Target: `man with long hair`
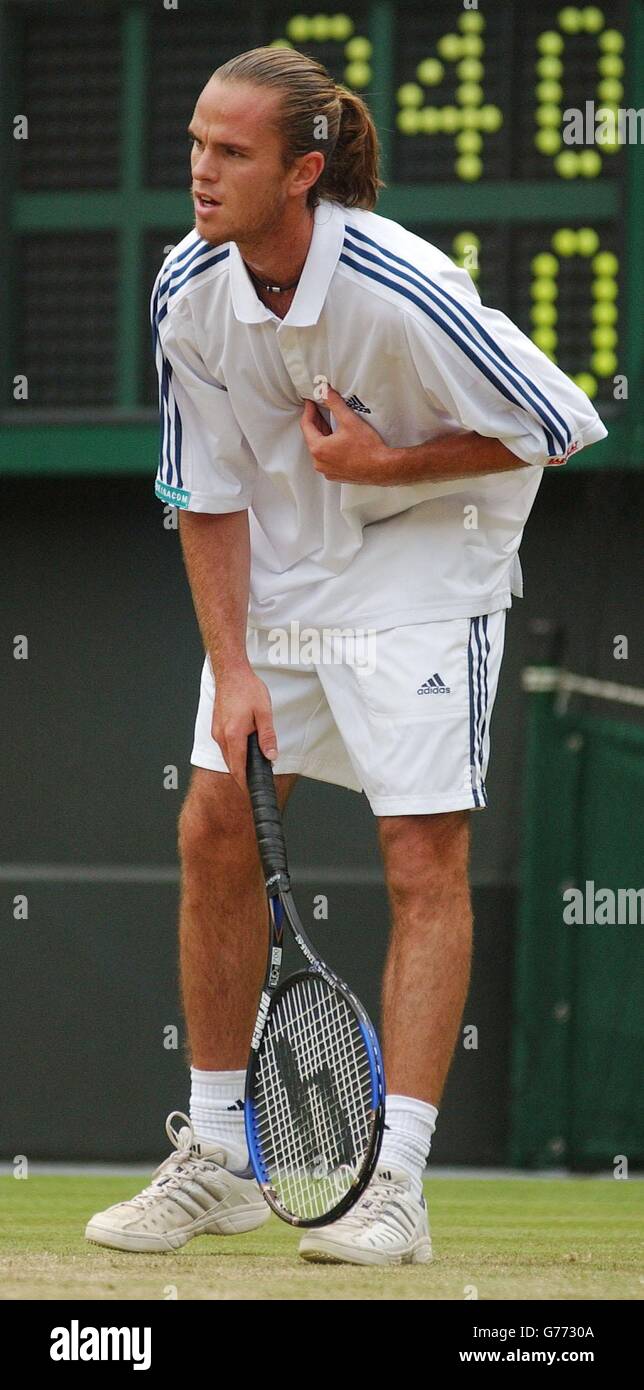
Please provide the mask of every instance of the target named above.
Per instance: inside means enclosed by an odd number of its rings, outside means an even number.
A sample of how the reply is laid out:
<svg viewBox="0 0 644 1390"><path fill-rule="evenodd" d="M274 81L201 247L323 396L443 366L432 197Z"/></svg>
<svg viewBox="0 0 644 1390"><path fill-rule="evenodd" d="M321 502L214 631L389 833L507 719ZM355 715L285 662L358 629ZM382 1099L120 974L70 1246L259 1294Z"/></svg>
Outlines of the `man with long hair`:
<svg viewBox="0 0 644 1390"><path fill-rule="evenodd" d="M365 792L376 819L393 919L382 996L382 1031L387 1088L386 1132L377 1170L363 1198L347 1216L303 1235L299 1252L306 1258L374 1264L427 1262L432 1250L421 1182L469 985L472 927L468 866L471 812L485 807L490 723L502 656L506 610L522 591L518 547L545 466L562 465L571 453L607 433L587 397L504 316L483 306L469 276L432 245L373 211L379 190L377 133L363 100L335 83L321 63L293 50L261 47L232 59L215 72L197 100L190 131L195 228L169 253L151 297L163 424L156 494L180 510L180 538L205 651L189 788L180 818L182 889L180 932L181 982L191 1061L191 1117L178 1132L167 1122L174 1149L143 1193L92 1218L87 1238L126 1250L176 1249L198 1233L229 1235L259 1227L269 1214L248 1167L242 1101L246 1061L265 963L266 903L245 782L246 739L253 728L273 765L282 806L300 774ZM292 624L351 635L343 660L271 660L270 633L293 631ZM374 635L375 660L358 655L364 633Z"/></svg>

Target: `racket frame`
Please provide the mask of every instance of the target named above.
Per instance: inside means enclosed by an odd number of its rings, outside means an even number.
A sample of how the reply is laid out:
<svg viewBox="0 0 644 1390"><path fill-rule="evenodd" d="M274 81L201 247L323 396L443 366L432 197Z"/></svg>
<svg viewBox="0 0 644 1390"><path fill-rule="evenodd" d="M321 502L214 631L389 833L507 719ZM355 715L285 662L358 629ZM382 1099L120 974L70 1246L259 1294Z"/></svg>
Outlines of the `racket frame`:
<svg viewBox="0 0 644 1390"><path fill-rule="evenodd" d="M380 1046L375 1030L363 1005L351 989L322 959L305 931L293 898L286 859L285 842L270 764L259 749L256 733L249 737L248 779L268 901L268 947L266 971L252 1036L250 1055L246 1073L244 1109L246 1135L251 1165L264 1197L271 1209L283 1220L294 1226L313 1227L330 1224L348 1211L357 1201L368 1185L377 1163L384 1130L385 1078ZM365 1155L350 1187L331 1210L317 1216L305 1217L296 1215L285 1206L267 1173L257 1142L254 1091L255 1078L262 1042L268 1021L281 997L296 980L321 979L344 999L356 1016L362 1034L369 1063L372 1097L369 1134ZM308 964L306 968L281 979L282 972L285 923ZM259 774L260 758L265 766L261 773L264 811L268 800L271 814L271 846L262 841L254 792ZM275 870L271 850L277 844L280 867Z"/></svg>

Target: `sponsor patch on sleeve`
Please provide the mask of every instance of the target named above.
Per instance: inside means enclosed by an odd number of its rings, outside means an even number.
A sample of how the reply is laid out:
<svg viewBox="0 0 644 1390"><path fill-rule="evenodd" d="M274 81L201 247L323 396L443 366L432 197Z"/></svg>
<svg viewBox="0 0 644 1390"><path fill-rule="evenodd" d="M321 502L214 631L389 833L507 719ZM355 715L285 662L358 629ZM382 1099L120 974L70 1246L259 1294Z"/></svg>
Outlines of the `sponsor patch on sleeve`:
<svg viewBox="0 0 644 1390"><path fill-rule="evenodd" d="M190 496L190 492L184 489L170 486L157 479L155 485L155 492L157 497L166 502L178 508L189 508Z"/></svg>
<svg viewBox="0 0 644 1390"><path fill-rule="evenodd" d="M573 441L570 445L565 453L559 456L552 456L548 457L546 466L555 465L562 465L566 463L569 457L581 447L580 441Z"/></svg>

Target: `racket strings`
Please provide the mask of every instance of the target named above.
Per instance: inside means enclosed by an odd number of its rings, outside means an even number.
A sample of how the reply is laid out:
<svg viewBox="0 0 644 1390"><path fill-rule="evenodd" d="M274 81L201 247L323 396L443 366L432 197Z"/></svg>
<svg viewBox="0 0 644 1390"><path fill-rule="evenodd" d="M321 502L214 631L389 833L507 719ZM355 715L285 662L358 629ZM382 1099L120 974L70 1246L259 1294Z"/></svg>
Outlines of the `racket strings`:
<svg viewBox="0 0 644 1390"><path fill-rule="evenodd" d="M352 1184L369 1146L374 1118L370 1061L359 1021L347 999L319 976L308 975L287 988L273 1007L262 1040L254 1082L255 1117L257 1142L269 1180L280 1201L297 1217L322 1216L334 1207Z"/></svg>

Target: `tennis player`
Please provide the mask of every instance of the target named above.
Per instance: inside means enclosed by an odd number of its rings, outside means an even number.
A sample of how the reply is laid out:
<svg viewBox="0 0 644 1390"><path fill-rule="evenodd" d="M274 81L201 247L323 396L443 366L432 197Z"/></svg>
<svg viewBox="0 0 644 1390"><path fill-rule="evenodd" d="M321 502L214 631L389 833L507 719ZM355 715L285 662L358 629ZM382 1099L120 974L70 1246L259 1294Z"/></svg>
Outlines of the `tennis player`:
<svg viewBox="0 0 644 1390"><path fill-rule="evenodd" d="M200 1233L231 1235L259 1227L270 1215L249 1170L242 1110L245 1068L265 963L266 907L245 782L246 737L253 728L273 765L282 806L299 774L365 792L376 819L391 907L392 931L383 984L382 1032L388 1093L385 1138L376 1175L355 1209L335 1223L304 1234L299 1249L304 1258L384 1265L432 1259L422 1180L468 989L472 928L468 865L471 813L485 807L491 719L503 650L506 611L522 590L518 547L545 468L562 466L573 452L607 434L587 396L501 313L482 305L470 276L429 243L373 211L380 185L376 131L363 100L334 82L321 64L293 50L265 47L242 54L217 69L199 97L189 129L195 226L165 260L151 298L163 425L156 494L180 512L180 538L205 650L192 759L194 771L180 819L182 886L180 937L182 990L192 1066L190 1118L178 1129L166 1122L174 1148L143 1193L92 1218L86 1235L102 1244L135 1251L175 1249Z"/></svg>

